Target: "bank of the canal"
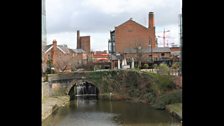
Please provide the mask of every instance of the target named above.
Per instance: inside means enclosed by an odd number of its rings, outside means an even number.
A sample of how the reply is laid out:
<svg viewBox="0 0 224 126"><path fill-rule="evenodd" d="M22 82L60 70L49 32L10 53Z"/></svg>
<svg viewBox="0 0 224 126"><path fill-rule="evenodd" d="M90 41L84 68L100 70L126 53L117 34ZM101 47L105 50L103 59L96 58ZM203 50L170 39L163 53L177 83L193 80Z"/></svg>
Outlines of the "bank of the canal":
<svg viewBox="0 0 224 126"><path fill-rule="evenodd" d="M91 81L98 85L97 86L100 90L100 99L106 100L110 99L111 100L127 101L132 102L149 104L151 106L157 109L164 110L168 111L172 115L179 120L182 120L182 104L180 105L176 103L182 103L182 89L177 86L176 81L176 77L174 76L165 75L161 75L149 72L133 71L129 70L131 71L117 71L115 72L113 71L97 73L92 73L91 77L94 77L94 80Z"/></svg>
<svg viewBox="0 0 224 126"><path fill-rule="evenodd" d="M56 97L44 97L42 100L42 121L46 119L48 117L55 111L60 107L65 105L69 103L69 96L58 96Z"/></svg>
<svg viewBox="0 0 224 126"><path fill-rule="evenodd" d="M60 107L65 105L69 103L69 96L50 96L49 93L48 86L48 82L42 82L42 121L49 117L50 115Z"/></svg>
<svg viewBox="0 0 224 126"><path fill-rule="evenodd" d="M159 107L157 105L148 103L146 100L139 100L138 98L134 98L122 96L118 94L103 94L99 96L99 99L104 100L119 101L123 101L127 102L136 103L149 104L147 105L151 106L155 109L159 109L163 111L164 111L164 110L170 114L175 118L181 122L182 122L182 103L177 103L169 104L165 105L165 107L166 108L162 109Z"/></svg>
<svg viewBox="0 0 224 126"><path fill-rule="evenodd" d="M169 113L180 121L182 121L182 103L176 103L174 104L166 105L166 109Z"/></svg>

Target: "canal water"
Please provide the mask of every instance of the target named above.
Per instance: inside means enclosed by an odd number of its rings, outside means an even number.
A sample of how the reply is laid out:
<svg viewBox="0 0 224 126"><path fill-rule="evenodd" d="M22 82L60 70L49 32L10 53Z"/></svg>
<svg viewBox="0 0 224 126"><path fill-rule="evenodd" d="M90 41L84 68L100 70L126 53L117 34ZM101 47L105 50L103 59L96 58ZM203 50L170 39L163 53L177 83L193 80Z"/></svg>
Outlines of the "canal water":
<svg viewBox="0 0 224 126"><path fill-rule="evenodd" d="M77 100L71 101L70 104L60 108L44 121L42 122L42 126L180 126L180 123L166 112L160 110L156 110L150 107L149 105L145 104L137 103L133 103L122 101L112 101L90 100L85 100L79 99Z"/></svg>

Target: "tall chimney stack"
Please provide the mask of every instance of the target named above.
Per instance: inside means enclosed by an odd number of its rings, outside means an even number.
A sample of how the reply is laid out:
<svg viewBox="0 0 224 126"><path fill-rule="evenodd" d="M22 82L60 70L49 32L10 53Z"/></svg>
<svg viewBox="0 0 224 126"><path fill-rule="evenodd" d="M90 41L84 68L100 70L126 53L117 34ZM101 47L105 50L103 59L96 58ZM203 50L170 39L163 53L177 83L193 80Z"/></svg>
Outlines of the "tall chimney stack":
<svg viewBox="0 0 224 126"><path fill-rule="evenodd" d="M154 16L153 12L149 12L148 23L148 28L153 28L154 26Z"/></svg>
<svg viewBox="0 0 224 126"><path fill-rule="evenodd" d="M54 65L56 63L57 51L57 42L54 38L53 43L53 48L51 52L51 58Z"/></svg>
<svg viewBox="0 0 224 126"><path fill-rule="evenodd" d="M81 47L80 37L80 33L78 29L77 32L77 49L80 49Z"/></svg>

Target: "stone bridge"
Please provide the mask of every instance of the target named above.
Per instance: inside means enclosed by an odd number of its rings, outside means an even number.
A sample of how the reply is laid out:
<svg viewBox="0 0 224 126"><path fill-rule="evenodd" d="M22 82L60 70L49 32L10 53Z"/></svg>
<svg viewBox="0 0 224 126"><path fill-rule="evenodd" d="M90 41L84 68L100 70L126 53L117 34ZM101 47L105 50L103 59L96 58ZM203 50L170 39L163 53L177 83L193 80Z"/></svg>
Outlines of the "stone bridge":
<svg viewBox="0 0 224 126"><path fill-rule="evenodd" d="M48 91L50 96L65 95L69 95L69 93L73 87L83 83L86 82L90 83L97 87L97 86L94 81L93 83L92 80L95 78L89 75L91 73L97 73L93 71L91 72L90 70L89 72L85 71L86 72L79 72L69 73L53 74L49 74L48 77Z"/></svg>
<svg viewBox="0 0 224 126"><path fill-rule="evenodd" d="M72 96L69 94L73 93L73 94L78 90L74 90L76 86L85 82L92 84L92 86L96 87L98 91L98 95L100 96L104 96L110 94L111 92L120 94L119 93L123 90L130 90L127 88L130 88L136 85L144 83L149 84L149 83L153 83L152 81L158 80L156 76L149 75L143 72L139 71L139 72L132 70L110 70L106 71L86 71L69 73L49 74L47 78L48 82L43 84L44 89L43 91L48 93L42 93L51 96L58 96L67 95ZM167 78L165 79L168 79L167 82L170 80ZM175 80L177 81L181 80L180 78L179 80Z"/></svg>

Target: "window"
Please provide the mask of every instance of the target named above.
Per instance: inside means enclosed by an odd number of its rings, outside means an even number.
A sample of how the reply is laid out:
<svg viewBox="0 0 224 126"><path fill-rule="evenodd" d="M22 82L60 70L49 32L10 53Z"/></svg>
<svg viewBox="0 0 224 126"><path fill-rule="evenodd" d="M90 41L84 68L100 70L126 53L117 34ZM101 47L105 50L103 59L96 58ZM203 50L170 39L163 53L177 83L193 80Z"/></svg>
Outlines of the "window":
<svg viewBox="0 0 224 126"><path fill-rule="evenodd" d="M165 53L161 53L162 58L164 55L165 57Z"/></svg>
<svg viewBox="0 0 224 126"><path fill-rule="evenodd" d="M115 40L115 32L114 32L112 33L111 34L111 40Z"/></svg>
<svg viewBox="0 0 224 126"><path fill-rule="evenodd" d="M113 48L112 52L115 52L115 42L111 43L113 44L112 50Z"/></svg>
<svg viewBox="0 0 224 126"><path fill-rule="evenodd" d="M110 41L108 44L108 49L110 53L112 50L112 45Z"/></svg>

